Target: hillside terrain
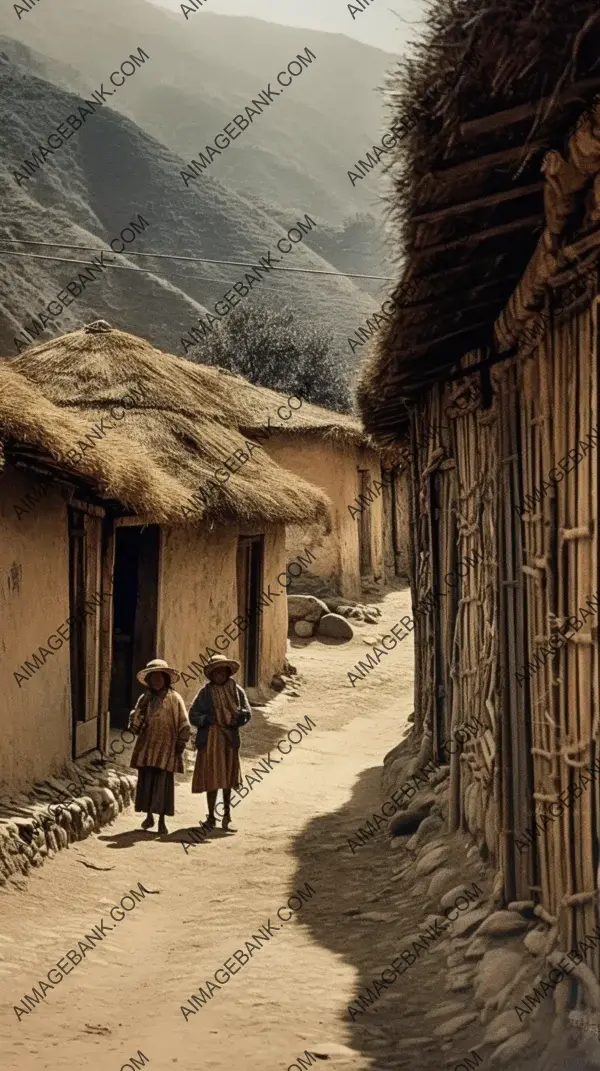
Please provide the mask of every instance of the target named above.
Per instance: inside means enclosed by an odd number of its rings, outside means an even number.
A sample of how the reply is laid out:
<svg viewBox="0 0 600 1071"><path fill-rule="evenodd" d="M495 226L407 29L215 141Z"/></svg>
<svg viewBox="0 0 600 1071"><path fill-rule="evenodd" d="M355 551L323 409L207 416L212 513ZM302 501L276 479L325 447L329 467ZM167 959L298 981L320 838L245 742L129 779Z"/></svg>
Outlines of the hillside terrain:
<svg viewBox="0 0 600 1071"><path fill-rule="evenodd" d="M16 336L84 267L49 257L88 261L104 248L108 266L46 332L47 337L101 316L176 353L183 353L181 338L248 269L237 265L213 265L139 257L143 251L253 264L268 253L293 225L307 214L316 224L284 259L283 267L386 276L376 177L371 175L370 198L352 187L346 172L375 137L384 117L376 89L393 57L344 37L202 12L195 23L140 0L103 0L101 9L78 0L61 0L60 9L41 6L20 21L4 12L0 19L0 108L3 169L0 174L3 211L0 226L0 346L14 353ZM374 281L273 271L256 289L257 295L333 333L340 352L353 364L347 340L372 309L381 285ZM258 96L305 46L317 57L291 84L284 101L278 98L239 138L185 185L181 173L249 101ZM141 46L150 58L33 175L17 185L14 174L67 116L108 82L109 74ZM141 213L148 225L121 257L109 252L106 244ZM5 244L7 237L84 247L81 251ZM26 257L7 256L7 248L30 254Z"/></svg>

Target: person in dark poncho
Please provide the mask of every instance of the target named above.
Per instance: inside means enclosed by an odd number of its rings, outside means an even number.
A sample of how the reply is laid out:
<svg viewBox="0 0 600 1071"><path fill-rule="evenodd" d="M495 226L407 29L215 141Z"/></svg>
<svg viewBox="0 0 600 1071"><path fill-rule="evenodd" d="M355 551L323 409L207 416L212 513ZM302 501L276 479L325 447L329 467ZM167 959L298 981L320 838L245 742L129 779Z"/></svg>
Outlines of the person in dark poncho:
<svg viewBox="0 0 600 1071"><path fill-rule="evenodd" d="M241 770L239 756L240 741L239 728L250 720L251 708L245 692L235 681L233 675L240 667L239 663L217 654L203 669L209 682L200 689L190 706L190 722L198 729L196 741L197 754L192 783L192 793L207 792L208 812L206 824L210 829L216 825L215 811L218 789L223 791L224 812L222 829L232 831L230 810L231 790L241 785Z"/></svg>

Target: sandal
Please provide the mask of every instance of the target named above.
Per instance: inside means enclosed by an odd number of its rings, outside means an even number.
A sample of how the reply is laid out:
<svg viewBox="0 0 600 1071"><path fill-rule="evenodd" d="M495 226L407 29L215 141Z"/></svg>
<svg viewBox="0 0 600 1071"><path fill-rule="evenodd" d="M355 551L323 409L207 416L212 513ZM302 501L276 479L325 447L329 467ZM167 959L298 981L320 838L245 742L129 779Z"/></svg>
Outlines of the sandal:
<svg viewBox="0 0 600 1071"><path fill-rule="evenodd" d="M222 828L224 831L237 832L235 828L231 826L231 817L229 814L225 814L222 821Z"/></svg>
<svg viewBox="0 0 600 1071"><path fill-rule="evenodd" d="M204 825L210 829L214 829L216 825L216 820L214 815L208 814Z"/></svg>
<svg viewBox="0 0 600 1071"><path fill-rule="evenodd" d="M153 817L148 817L142 822L141 827L144 830L148 830L154 827L154 817Z"/></svg>

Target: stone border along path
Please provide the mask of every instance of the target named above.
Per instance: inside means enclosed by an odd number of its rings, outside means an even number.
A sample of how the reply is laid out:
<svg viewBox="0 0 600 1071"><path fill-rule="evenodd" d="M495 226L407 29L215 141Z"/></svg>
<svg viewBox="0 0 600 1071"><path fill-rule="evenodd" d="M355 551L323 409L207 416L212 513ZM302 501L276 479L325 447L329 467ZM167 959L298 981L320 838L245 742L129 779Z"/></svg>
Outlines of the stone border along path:
<svg viewBox="0 0 600 1071"><path fill-rule="evenodd" d="M2 796L0 800L0 887L13 878L27 875L33 867L40 867L47 858L52 859L57 851L68 847L70 843L88 838L89 834L110 822L133 801L136 781L135 774L91 761L67 764L71 781L64 778L51 778L35 784L31 793ZM73 788L77 786L76 777L83 788L81 796L73 797Z"/></svg>
<svg viewBox="0 0 600 1071"><path fill-rule="evenodd" d="M555 950L557 932L543 920L543 912L530 900L503 905L501 873L497 875L483 906L473 906L456 922L452 940L437 943L414 967L410 983L398 996L398 1004L390 1009L386 1002L394 1000L391 992L379 998L397 1033L393 1043L395 1053L414 1061L406 1066L439 1067L440 1063L428 1065L428 1050L439 1045L446 1057L442 1065L453 1071L469 1070L483 1063L492 1068L510 1067L523 1071L558 1071L566 1066L567 996L570 979L559 980L557 998L536 1009L526 1022L518 1023L514 1005L521 993L528 992L551 967L556 967L564 953ZM478 849L467 834L445 834L448 812L447 775L432 789L420 791L406 812L431 810L412 837L394 837L392 848L404 865L391 878L405 893L395 903L394 919L402 919L402 932L415 923L415 937L426 925L435 925L458 897L468 893L469 880L489 887L492 875L480 858ZM600 1006L600 988L594 979L580 970L580 999L588 1009ZM352 863L370 868L383 855L380 841L374 841ZM571 1042L569 1066L588 1070L582 1046L576 1051ZM410 736L401 754L407 770L412 757ZM374 903L384 894L400 891L391 885L369 898ZM383 922L390 917L375 911L362 917ZM407 1020L415 1018L415 1037L407 1037ZM445 973L446 1000L440 1002L441 973ZM446 968L433 962L440 952L446 956ZM411 1009L426 1002L428 993L431 1011ZM398 760L398 748L387 756L388 763ZM378 1053L377 1067L388 1068ZM424 907L435 912L423 920ZM394 942L406 946L412 937ZM366 873L355 878L364 884Z"/></svg>

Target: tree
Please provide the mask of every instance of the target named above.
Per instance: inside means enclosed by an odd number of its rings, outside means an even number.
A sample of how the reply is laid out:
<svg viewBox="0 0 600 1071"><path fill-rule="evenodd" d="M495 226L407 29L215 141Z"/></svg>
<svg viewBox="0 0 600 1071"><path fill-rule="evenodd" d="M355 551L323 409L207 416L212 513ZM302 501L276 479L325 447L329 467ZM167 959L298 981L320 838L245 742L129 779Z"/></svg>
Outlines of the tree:
<svg viewBox="0 0 600 1071"><path fill-rule="evenodd" d="M352 408L348 372L341 360L333 351L332 336L300 323L289 308L277 311L259 301L233 310L204 343L201 352L201 361L238 373L257 385L267 387L288 395L295 394L307 401L341 412L348 412ZM188 358L194 360L193 350Z"/></svg>

